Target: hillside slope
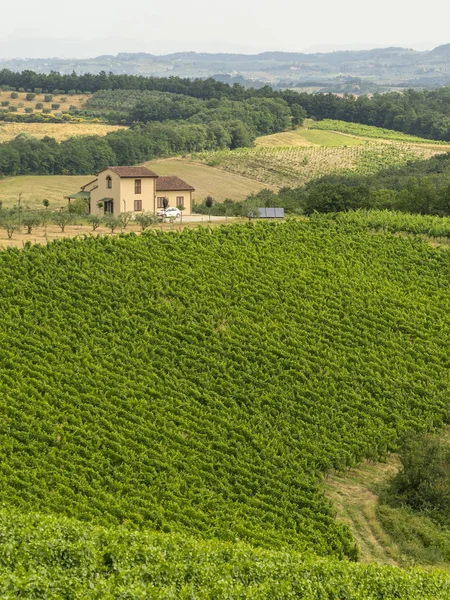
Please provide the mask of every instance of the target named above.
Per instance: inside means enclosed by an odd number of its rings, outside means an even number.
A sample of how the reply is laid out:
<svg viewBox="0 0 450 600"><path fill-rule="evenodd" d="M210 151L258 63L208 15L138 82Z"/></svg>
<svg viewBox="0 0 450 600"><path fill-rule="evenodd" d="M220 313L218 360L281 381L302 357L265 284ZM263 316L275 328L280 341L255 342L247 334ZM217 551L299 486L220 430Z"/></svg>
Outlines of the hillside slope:
<svg viewBox="0 0 450 600"><path fill-rule="evenodd" d="M73 519L49 517L37 514L27 515L0 509L0 593L3 600L15 600L19 598L55 600L110 600L124 598L135 600L161 599L236 600L290 600L335 600L340 597L349 600L391 600L398 597L407 600L447 600L450 590L450 578L440 571L427 572L421 569L400 570L396 568L321 559L292 552L257 549L241 542L233 543L197 539L180 535L139 532L128 527L110 527L88 526Z"/></svg>
<svg viewBox="0 0 450 600"><path fill-rule="evenodd" d="M450 298L449 293L450 255L415 239L384 234L372 235L362 224L318 218L310 221L227 227L175 233L65 241L0 253L0 369L1 427L0 502L25 510L62 514L107 525L128 522L146 528L234 540L241 539L269 548L313 549L317 554L356 557L349 531L337 523L319 485L321 472L354 464L363 457L383 455L404 431L435 426L448 418Z"/></svg>

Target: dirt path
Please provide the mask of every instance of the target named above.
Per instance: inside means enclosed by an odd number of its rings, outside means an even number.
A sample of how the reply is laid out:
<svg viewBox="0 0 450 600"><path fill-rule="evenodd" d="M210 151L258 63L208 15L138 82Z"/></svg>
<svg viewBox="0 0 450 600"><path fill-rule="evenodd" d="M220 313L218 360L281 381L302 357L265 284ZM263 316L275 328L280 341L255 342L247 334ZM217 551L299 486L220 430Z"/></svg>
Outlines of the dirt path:
<svg viewBox="0 0 450 600"><path fill-rule="evenodd" d="M399 460L395 457L390 457L386 463L379 463L375 464L366 462L356 469L351 470L342 475L329 475L324 481L326 494L333 503L338 520L348 525L360 549L360 562L375 562L382 564L399 565L399 552L397 547L390 538L383 530L376 515L377 497L377 492L399 468Z"/></svg>

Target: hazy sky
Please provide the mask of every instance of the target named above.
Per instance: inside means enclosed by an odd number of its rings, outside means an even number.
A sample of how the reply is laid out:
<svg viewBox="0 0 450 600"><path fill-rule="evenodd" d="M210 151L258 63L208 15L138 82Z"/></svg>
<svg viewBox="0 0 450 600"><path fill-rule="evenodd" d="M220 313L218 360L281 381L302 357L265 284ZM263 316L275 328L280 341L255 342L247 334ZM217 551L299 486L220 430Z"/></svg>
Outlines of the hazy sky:
<svg viewBox="0 0 450 600"><path fill-rule="evenodd" d="M2 9L2 36L0 40L0 58L21 57L84 57L122 52L146 52L161 54L178 51L235 52L253 53L268 50L299 51L326 51L337 49L382 47L391 45L427 49L450 41L448 22L450 15L450 3L439 0L422 1L420 10L415 9L411 0L379 0L372 2L357 0L329 0L302 2L294 0L230 0L219 2L204 0L180 0L158 1L130 0L118 3L110 0L78 0L74 3L63 3L59 0L46 0L43 4L34 0L23 0L18 4L7 2Z"/></svg>

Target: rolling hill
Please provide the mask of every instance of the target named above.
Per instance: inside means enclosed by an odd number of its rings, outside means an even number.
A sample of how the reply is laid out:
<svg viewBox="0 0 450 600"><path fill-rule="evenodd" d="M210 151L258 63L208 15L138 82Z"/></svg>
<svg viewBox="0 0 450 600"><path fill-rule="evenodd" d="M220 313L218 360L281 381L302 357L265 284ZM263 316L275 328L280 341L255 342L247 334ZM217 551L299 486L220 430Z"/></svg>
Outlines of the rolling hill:
<svg viewBox="0 0 450 600"><path fill-rule="evenodd" d="M338 217L316 216L308 221L235 225L222 228L69 240L0 253L0 394L1 402L0 491L2 539L9 541L0 552L0 583L5 598L14 597L15 590L32 589L36 598L47 588L48 597L128 597L272 598L276 586L278 598L335 598L338 589L349 598L401 598L446 598L450 581L444 574L352 565L336 559L358 560L358 550L347 527L338 522L321 486L324 473L353 466L365 457L377 460L393 450L404 433L438 427L449 420L449 295L450 255L415 237L376 231L375 223L361 214ZM426 232L430 221L414 217Z"/></svg>

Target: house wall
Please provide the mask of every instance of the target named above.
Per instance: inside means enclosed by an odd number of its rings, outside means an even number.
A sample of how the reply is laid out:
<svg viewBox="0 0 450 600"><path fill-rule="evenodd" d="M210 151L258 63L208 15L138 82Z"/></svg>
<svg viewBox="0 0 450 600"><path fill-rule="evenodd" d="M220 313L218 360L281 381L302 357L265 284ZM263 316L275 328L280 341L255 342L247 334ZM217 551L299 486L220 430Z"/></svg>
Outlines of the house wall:
<svg viewBox="0 0 450 600"><path fill-rule="evenodd" d="M142 199L142 211L154 212L155 208L155 178L149 177L145 177L141 178L141 194L135 194L135 178L121 178L115 173L108 169L98 174L97 188L91 192L91 214L104 215L104 207L99 208L97 205L103 198L109 198L113 199L114 205L114 215L118 215L123 212L134 212L134 200ZM112 188L107 188L107 178L109 175L112 180Z"/></svg>
<svg viewBox="0 0 450 600"><path fill-rule="evenodd" d="M176 207L176 198L179 196L183 196L184 198L183 204L185 208L183 212L184 215L190 215L192 212L192 190L180 190L178 191L157 191L156 194L157 197L167 197L169 201L169 207Z"/></svg>

